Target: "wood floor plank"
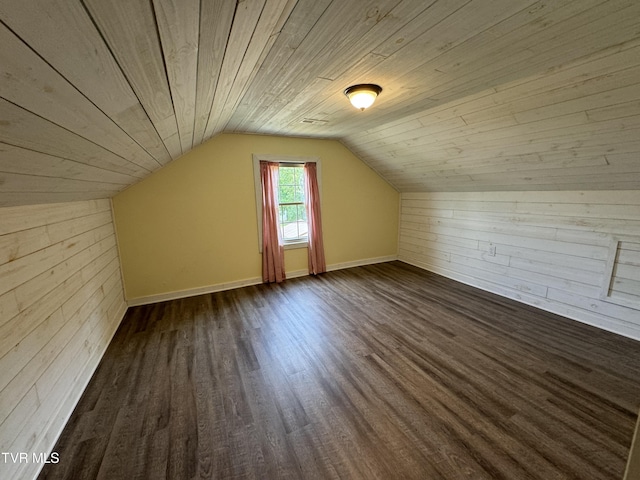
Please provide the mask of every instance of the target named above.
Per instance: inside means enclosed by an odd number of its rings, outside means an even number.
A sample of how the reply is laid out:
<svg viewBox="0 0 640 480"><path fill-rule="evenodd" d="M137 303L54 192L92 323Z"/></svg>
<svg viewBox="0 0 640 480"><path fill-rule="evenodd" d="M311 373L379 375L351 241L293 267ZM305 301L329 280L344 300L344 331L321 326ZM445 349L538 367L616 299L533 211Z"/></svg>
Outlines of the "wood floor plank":
<svg viewBox="0 0 640 480"><path fill-rule="evenodd" d="M130 309L54 450L59 453L61 463L44 466L40 479L144 478L197 479L341 479L621 479L640 403L640 343L470 287L397 261L288 280L279 285L260 285Z"/></svg>

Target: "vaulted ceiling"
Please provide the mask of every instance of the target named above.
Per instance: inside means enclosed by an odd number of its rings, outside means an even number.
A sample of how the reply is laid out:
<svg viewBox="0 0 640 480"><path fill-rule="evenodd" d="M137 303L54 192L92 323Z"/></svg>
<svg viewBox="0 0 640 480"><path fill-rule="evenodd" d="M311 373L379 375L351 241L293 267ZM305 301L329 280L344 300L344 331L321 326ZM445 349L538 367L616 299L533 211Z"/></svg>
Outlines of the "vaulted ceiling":
<svg viewBox="0 0 640 480"><path fill-rule="evenodd" d="M640 1L631 0L210 0L0 0L0 206L110 197L220 132L240 132L339 139L400 191L450 190L587 189L640 189ZM350 106L342 92L354 83L377 83L384 88L375 105L363 113Z"/></svg>

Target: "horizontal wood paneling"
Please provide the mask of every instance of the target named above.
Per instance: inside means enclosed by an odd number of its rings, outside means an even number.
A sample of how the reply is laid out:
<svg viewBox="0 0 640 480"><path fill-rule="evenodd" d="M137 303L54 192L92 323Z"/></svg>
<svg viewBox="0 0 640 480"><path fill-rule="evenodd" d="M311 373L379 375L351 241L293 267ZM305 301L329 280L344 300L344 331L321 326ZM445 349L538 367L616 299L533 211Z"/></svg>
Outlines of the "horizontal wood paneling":
<svg viewBox="0 0 640 480"><path fill-rule="evenodd" d="M636 305L638 281L637 276L638 253L633 242L620 242L612 288L612 299L602 297L602 286L612 271L607 262L611 255L612 237L640 235L640 191L562 192L402 193L399 259L426 269L517 300L587 323L640 340L640 303ZM615 301L623 297L627 302Z"/></svg>
<svg viewBox="0 0 640 480"><path fill-rule="evenodd" d="M0 451L5 452L28 452L31 460L31 453L50 452L60 432L98 363L126 309L123 293L118 253L109 200L93 200L81 202L4 208L0 209ZM31 462L25 463L0 462L1 478L33 478L42 465Z"/></svg>
<svg viewBox="0 0 640 480"><path fill-rule="evenodd" d="M601 299L640 310L640 237L614 237L610 244L606 270L602 285Z"/></svg>

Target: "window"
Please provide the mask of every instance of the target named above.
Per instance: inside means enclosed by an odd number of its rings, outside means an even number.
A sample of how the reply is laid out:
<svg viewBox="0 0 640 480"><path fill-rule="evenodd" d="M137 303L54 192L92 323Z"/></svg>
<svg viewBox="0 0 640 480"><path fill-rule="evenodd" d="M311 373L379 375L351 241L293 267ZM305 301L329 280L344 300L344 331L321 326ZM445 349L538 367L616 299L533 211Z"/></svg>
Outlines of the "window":
<svg viewBox="0 0 640 480"><path fill-rule="evenodd" d="M280 164L279 171L279 184L278 193L280 229L285 248L301 248L307 246L308 236L308 227L306 215L304 187L304 164L311 162L316 163L318 183L321 189L321 166L320 159L316 157L294 157L278 155L254 154L253 156L258 237L259 250L262 251L262 197L259 161L276 162Z"/></svg>
<svg viewBox="0 0 640 480"><path fill-rule="evenodd" d="M285 163L280 165L279 170L278 200L279 206L279 218L281 237L285 243L290 242L295 242L306 241L308 236L308 227L306 215L305 200L305 191L303 165L289 164Z"/></svg>

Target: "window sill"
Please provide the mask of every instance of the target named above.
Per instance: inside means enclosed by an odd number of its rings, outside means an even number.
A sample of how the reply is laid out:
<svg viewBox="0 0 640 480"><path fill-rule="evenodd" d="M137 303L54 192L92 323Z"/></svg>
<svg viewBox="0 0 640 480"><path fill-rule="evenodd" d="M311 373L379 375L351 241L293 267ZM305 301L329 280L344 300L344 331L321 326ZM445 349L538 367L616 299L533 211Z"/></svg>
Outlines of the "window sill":
<svg viewBox="0 0 640 480"><path fill-rule="evenodd" d="M308 246L308 241L295 241L285 242L283 246L285 250L296 249L303 248L307 248Z"/></svg>

